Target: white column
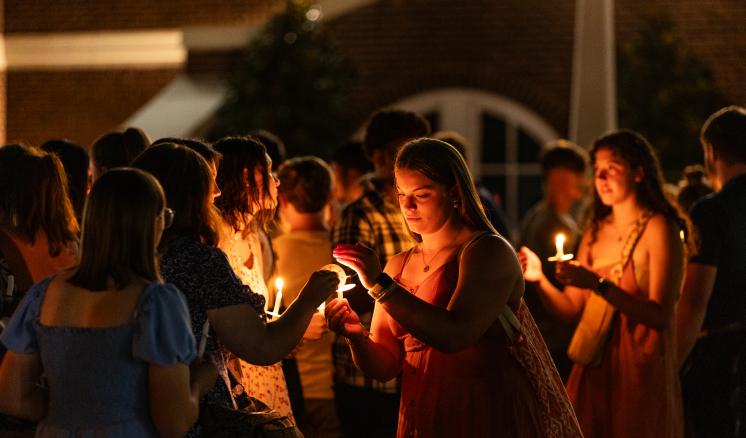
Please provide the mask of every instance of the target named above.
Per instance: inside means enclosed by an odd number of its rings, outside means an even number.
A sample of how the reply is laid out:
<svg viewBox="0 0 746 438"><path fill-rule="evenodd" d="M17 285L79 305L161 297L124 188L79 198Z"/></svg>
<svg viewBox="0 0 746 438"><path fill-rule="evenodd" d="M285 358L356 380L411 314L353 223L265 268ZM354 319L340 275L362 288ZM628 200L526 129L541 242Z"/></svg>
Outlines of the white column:
<svg viewBox="0 0 746 438"><path fill-rule="evenodd" d="M615 42L614 33L614 0L576 0L575 32L569 130L570 139L587 148L601 133L617 128Z"/></svg>

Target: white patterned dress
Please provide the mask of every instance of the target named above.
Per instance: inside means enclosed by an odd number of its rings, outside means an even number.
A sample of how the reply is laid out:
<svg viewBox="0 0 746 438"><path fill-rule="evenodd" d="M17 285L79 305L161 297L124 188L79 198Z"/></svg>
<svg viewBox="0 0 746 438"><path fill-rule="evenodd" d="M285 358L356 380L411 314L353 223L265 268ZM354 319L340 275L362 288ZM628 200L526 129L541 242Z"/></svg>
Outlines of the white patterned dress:
<svg viewBox="0 0 746 438"><path fill-rule="evenodd" d="M269 293L263 277L262 254L257 232L251 232L244 236L242 232L236 232L227 223L222 223L219 246L225 253L237 277L254 292L263 295L267 301ZM288 391L281 364L277 363L269 366L261 366L250 364L234 356L228 360L228 367L234 374L242 377L241 382L249 395L260 400L283 415L287 415L294 422Z"/></svg>

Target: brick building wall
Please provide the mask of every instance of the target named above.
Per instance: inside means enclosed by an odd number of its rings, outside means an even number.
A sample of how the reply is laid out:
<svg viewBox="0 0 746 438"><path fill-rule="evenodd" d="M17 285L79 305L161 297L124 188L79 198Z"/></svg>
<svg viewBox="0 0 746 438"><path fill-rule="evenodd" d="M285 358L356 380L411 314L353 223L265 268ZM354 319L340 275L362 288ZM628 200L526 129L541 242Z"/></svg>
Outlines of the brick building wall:
<svg viewBox="0 0 746 438"><path fill-rule="evenodd" d="M616 31L618 40L623 43L635 37L636 28L644 17L670 16L681 37L701 61L711 70L715 82L718 87L732 103L746 105L746 88L742 85L746 74L746 65L743 61L746 57L746 3L742 0L616 0Z"/></svg>
<svg viewBox="0 0 746 438"><path fill-rule="evenodd" d="M333 35L341 50L359 66L360 82L351 99L350 110L359 124L375 109L420 92L455 86L482 90L512 99L539 114L558 132L566 135L569 113L575 0L554 0L493 1L489 0L380 0L325 21L324 26ZM179 73L225 75L230 71L236 51L190 52L185 66L163 68L135 69L13 70L7 72L7 115L9 140L41 141L51 136L68 136L84 144L123 122ZM111 0L96 2L76 0L5 0L3 21L7 35L40 32L108 31L216 25L257 25L285 6L283 0L220 0L209 2L194 0ZM620 44L635 37L640 20L647 15L670 14L680 33L698 57L712 70L716 84L735 103L746 103L746 91L741 82L746 73L746 42L746 3L741 0L615 0L616 34Z"/></svg>
<svg viewBox="0 0 746 438"><path fill-rule="evenodd" d="M538 112L560 132L566 131L568 120L574 20L574 2L566 0L550 2L539 0L500 2L485 0L462 2L442 0L412 0L405 2L383 1L360 9L326 24L343 53L347 54L360 69L360 81L351 103L353 113L360 122L374 109L425 90L454 86L480 89L508 97Z"/></svg>
<svg viewBox="0 0 746 438"><path fill-rule="evenodd" d="M325 23L343 51L360 67L360 83L352 98L351 111L361 123L371 111L407 96L430 89L454 86L476 88L508 97L539 113L560 133L566 133L568 125L572 59L575 0L542 1L538 0L496 2L487 0L460 2L441 0L410 0L405 2L381 1ZM701 61L711 69L716 85L733 103L746 104L746 89L742 84L746 71L746 23L746 3L741 0L615 0L615 29L618 43L623 44L635 38L638 27L645 16L670 16L681 36Z"/></svg>
<svg viewBox="0 0 746 438"><path fill-rule="evenodd" d="M15 68L11 65L7 75L7 91L0 94L7 97L7 116L1 113L3 122L7 121L7 141L21 141L31 144L38 144L50 138L68 138L88 147L99 135L116 128L155 96L178 75L185 71L185 65L121 66L29 67ZM117 0L99 1L77 0L8 0L3 5L4 17L0 24L5 26L5 35L9 37L44 34L52 36L83 32L136 31L211 25L250 25L262 22L285 7L283 0L218 0L207 2L196 0Z"/></svg>
<svg viewBox="0 0 746 438"><path fill-rule="evenodd" d="M9 71L7 80L8 125L7 142L22 141L32 145L39 144L51 138L67 138L87 147L98 137L107 131L115 128L152 98L179 73L179 69L168 69L138 70L84 70L62 71Z"/></svg>
<svg viewBox="0 0 746 438"><path fill-rule="evenodd" d="M5 0L5 25L7 33L56 32L135 29L170 28L179 28L187 26L218 24L252 24L263 20L284 8L284 1L279 0L86 0Z"/></svg>

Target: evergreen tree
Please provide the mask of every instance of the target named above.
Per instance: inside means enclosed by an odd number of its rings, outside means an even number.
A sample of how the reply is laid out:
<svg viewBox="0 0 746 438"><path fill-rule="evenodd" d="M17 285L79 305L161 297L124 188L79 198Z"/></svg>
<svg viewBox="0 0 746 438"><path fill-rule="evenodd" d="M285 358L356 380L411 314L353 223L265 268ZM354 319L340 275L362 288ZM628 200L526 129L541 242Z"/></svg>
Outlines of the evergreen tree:
<svg viewBox="0 0 746 438"><path fill-rule="evenodd" d="M242 135L254 129L266 129L278 135L284 141L289 156L313 154L325 157L350 136L352 128L346 114L346 101L355 80L355 69L349 61L339 54L331 40L320 28L320 10L309 8L306 2L288 0L285 12L273 17L249 43L242 56L230 85L228 98L217 112L216 119L207 137L214 139L227 135Z"/></svg>
<svg viewBox="0 0 746 438"><path fill-rule="evenodd" d="M703 161L702 150L699 140L699 131L707 117L725 104L725 99L715 85L710 72L696 57L677 34L674 24L667 18L652 18L645 19L640 28L638 38L620 47L618 51L618 105L620 126L641 132L651 143L657 152L664 172L669 181L677 181L686 165Z"/></svg>

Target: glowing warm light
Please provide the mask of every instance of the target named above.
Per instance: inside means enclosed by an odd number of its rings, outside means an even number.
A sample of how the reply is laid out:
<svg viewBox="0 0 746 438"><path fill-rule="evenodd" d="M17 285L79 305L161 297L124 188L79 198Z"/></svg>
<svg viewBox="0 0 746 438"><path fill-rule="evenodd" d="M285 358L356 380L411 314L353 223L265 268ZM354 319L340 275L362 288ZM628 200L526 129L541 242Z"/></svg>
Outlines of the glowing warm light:
<svg viewBox="0 0 746 438"><path fill-rule="evenodd" d="M279 314L280 307L282 300L282 289L284 285L284 281L280 276L275 281L275 286L277 290L274 305L272 312L267 312L271 315L278 318Z"/></svg>
<svg viewBox="0 0 746 438"><path fill-rule="evenodd" d="M354 289L356 286L355 284L343 284L345 285L340 285L337 289L337 298L341 300L343 297L343 293L350 290Z"/></svg>
<svg viewBox="0 0 746 438"><path fill-rule="evenodd" d="M560 233L555 237L556 255L559 259L560 258L564 256L564 245L566 238L564 234Z"/></svg>
<svg viewBox="0 0 746 438"><path fill-rule="evenodd" d="M555 240L556 254L553 256L548 258L548 261L565 261L570 260L575 256L572 254L564 254L564 245L566 241L566 237L563 233L559 233L555 236Z"/></svg>
<svg viewBox="0 0 746 438"><path fill-rule="evenodd" d="M348 291L352 289L357 285L353 284L345 284L348 277L344 270L341 266L334 264L328 264L320 268L322 270L326 270L334 272L337 274L339 281L337 291L336 289L338 299L343 299L343 292Z"/></svg>
<svg viewBox="0 0 746 438"><path fill-rule="evenodd" d="M320 19L322 14L320 9L316 8L310 8L306 13L306 18L310 21L314 22Z"/></svg>

